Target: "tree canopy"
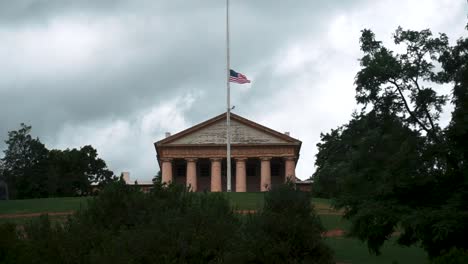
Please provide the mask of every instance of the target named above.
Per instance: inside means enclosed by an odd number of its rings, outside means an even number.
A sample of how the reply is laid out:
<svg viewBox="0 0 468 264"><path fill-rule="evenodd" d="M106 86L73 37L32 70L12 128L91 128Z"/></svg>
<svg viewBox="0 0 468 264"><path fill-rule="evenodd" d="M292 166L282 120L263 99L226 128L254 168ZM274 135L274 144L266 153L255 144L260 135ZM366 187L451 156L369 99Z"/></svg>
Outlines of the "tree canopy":
<svg viewBox="0 0 468 264"><path fill-rule="evenodd" d="M334 197L335 207L345 209L345 217L352 221L351 235L367 242L370 250L377 253L384 242L396 232L400 233L398 241L402 245L421 244L432 258L455 248L467 249L468 195L467 139L468 133L468 38L460 38L454 46L450 46L446 34L434 36L430 30L415 31L398 28L393 36L394 42L402 52L397 53L385 47L381 41L376 40L374 33L367 29L363 30L360 40L363 56L360 61L361 69L356 76L356 100L362 107L359 112L355 113L349 123L322 135L316 162L317 168L314 179L317 194ZM448 127L441 127L439 121L444 105L450 101L455 107ZM450 96L439 92L440 85L448 83L454 87Z"/></svg>
<svg viewBox="0 0 468 264"><path fill-rule="evenodd" d="M98 157L97 150L90 145L84 146L80 149L52 150L48 150L40 140L31 136L31 127L21 123L20 129L8 132L8 139L6 140L7 148L4 152L4 156L0 161L0 176L5 180L8 185L10 197L19 199L28 198L34 198L56 196L68 196L85 195L90 193L92 184L105 184L116 179L112 171L108 169L105 161Z"/></svg>
<svg viewBox="0 0 468 264"><path fill-rule="evenodd" d="M2 173L9 186L10 195L19 198L34 198L47 196L47 161L48 151L38 138L34 138L30 135L31 127L22 123L19 130L8 132L8 139L5 141L8 147L4 152L4 156L2 159Z"/></svg>

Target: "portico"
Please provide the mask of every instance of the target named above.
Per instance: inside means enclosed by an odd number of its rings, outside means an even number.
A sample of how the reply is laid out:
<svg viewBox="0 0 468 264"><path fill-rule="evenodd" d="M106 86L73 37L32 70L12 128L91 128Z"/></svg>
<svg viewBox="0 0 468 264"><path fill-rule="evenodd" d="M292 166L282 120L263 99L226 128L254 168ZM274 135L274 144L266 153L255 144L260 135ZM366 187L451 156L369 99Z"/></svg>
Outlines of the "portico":
<svg viewBox="0 0 468 264"><path fill-rule="evenodd" d="M192 191L210 191L215 192L226 191L226 146L225 142L226 134L226 115L222 114L202 123L171 136L169 135L164 139L155 143L158 162L162 171L162 181L166 183L173 182L188 185ZM232 133L231 158L232 191L239 192L249 192L268 191L271 187L289 180L295 182L295 169L299 156L301 142L291 137L287 134L281 133L260 125L237 115L231 114Z"/></svg>

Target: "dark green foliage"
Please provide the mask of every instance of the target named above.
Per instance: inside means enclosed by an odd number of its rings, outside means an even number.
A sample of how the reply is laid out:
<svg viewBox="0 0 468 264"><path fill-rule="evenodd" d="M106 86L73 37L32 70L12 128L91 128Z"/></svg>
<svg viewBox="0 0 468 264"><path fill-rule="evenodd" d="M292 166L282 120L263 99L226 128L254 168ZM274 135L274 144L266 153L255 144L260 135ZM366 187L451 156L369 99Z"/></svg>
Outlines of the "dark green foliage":
<svg viewBox="0 0 468 264"><path fill-rule="evenodd" d="M153 184L161 184L162 180L162 174L160 170L157 173L152 179Z"/></svg>
<svg viewBox="0 0 468 264"><path fill-rule="evenodd" d="M5 155L2 159L2 173L4 178L8 184L10 197L23 198L32 198L47 197L47 161L48 151L38 138L34 139L30 134L31 127L21 123L21 128L16 131L12 131L8 132L8 139L5 141L8 147L4 152Z"/></svg>
<svg viewBox="0 0 468 264"><path fill-rule="evenodd" d="M317 167L316 171L313 176L314 182L312 190L314 196L327 198L334 197L339 193L339 186L337 183L340 173L340 166L335 166L338 162L346 159L346 152L347 146L340 139L341 135L343 131L343 127L338 127L340 128L330 130L330 133L325 134L321 134L321 142L317 144L318 150L315 163Z"/></svg>
<svg viewBox="0 0 468 264"><path fill-rule="evenodd" d="M49 196L68 196L85 195L90 193L91 184L97 184L104 185L116 179L112 171L108 170L106 163L98 157L97 151L91 146L87 145L79 149L53 150L49 151L48 162L48 178L47 182L48 186Z"/></svg>
<svg viewBox="0 0 468 264"><path fill-rule="evenodd" d="M21 246L21 242L17 233L16 225L8 223L0 224L0 263L15 263L19 254L22 250Z"/></svg>
<svg viewBox="0 0 468 264"><path fill-rule="evenodd" d="M8 147L4 152L4 156L0 161L0 181L4 180L8 185L10 199L39 198L57 196L70 196L85 195L90 194L91 184L95 183L102 186L117 179L109 169L108 169L105 162L99 158L96 150L91 146L85 146L80 149L53 150L49 151L40 141L38 138L34 139L31 135L31 127L21 123L21 128L16 131L10 131L8 134L8 140L5 141Z"/></svg>
<svg viewBox="0 0 468 264"><path fill-rule="evenodd" d="M417 133L413 132L402 124L399 118L388 115L377 114L374 110L368 114L357 115L346 125L338 129L322 135L322 142L317 145L319 149L316 162L317 170L314 176L314 182L319 190L326 196L335 197L345 191L351 191L355 199L359 201L375 192L378 195L386 196L394 192L397 185L405 185L405 181L410 179L419 180L424 176L416 177L419 156L418 147L422 146ZM381 184L381 180L389 184Z"/></svg>
<svg viewBox="0 0 468 264"><path fill-rule="evenodd" d="M172 185L165 187L157 183L151 193L145 194L136 188L118 182L109 185L96 197L90 202L86 209L69 218L65 223L51 223L47 216L25 226L24 230L16 234L14 226L0 224L0 263L191 263L267 263L333 263L330 250L325 246L321 237L322 227L317 217L310 206L310 198L307 194L297 191L290 187L283 187L267 194L265 207L261 214L248 217L240 217L233 212L225 195L221 193L190 193L182 186ZM15 243L7 244L3 241L10 241Z"/></svg>
<svg viewBox="0 0 468 264"><path fill-rule="evenodd" d="M394 36L395 44L402 46L403 53L397 54L384 47L370 30L363 30L360 42L364 55L361 60L361 69L356 76L356 99L363 107L348 124L321 136L323 141L318 144L317 170L314 176L315 187L321 195L335 197L335 206L345 210L345 215L352 223L350 234L366 242L372 252L378 253L381 246L397 230L400 234L398 242L404 245L420 244L432 258L453 248L468 249L468 224L468 154L468 39L460 39L455 47L450 47L444 33L434 38L429 30L415 31L398 28ZM437 122L448 96L437 93L437 84L449 82L454 85L451 101L454 105L451 122L447 128L441 128Z"/></svg>
<svg viewBox="0 0 468 264"><path fill-rule="evenodd" d="M426 132L433 140L440 141L439 128L435 122L438 118L446 101L446 97L438 94L433 88L421 82L433 80L435 75L433 71L435 67L432 60L439 54L447 48L448 42L446 35L442 34L435 39L429 30L415 31L398 28L394 34L394 43L402 46L407 50L400 54L395 54L383 46L380 41L376 41L373 33L369 30L363 30L360 42L364 55L361 59L361 68L356 77L356 96L357 102L365 105L372 104L377 111L385 111L402 117L409 123L417 126Z"/></svg>
<svg viewBox="0 0 468 264"><path fill-rule="evenodd" d="M284 185L272 190L266 194L264 208L262 212L257 215L252 215L247 218L242 229L237 235L238 239L233 246L234 250L228 255L227 262L232 263L333 263L332 252L323 242L321 238L321 234L324 230L318 217L311 206L309 193L303 192L296 190L290 185Z"/></svg>
<svg viewBox="0 0 468 264"><path fill-rule="evenodd" d="M452 102L454 106L454 110L452 113L452 119L446 131L447 144L450 148L450 152L453 156L454 164L452 173L454 177L464 177L464 184L459 185L459 193L466 202L468 199L468 137L468 38L462 38L457 41L457 45L444 53L440 59L445 71L439 74L441 80L448 80L454 83ZM458 183L463 179L459 179L455 181Z"/></svg>
<svg viewBox="0 0 468 264"><path fill-rule="evenodd" d="M104 191L81 217L83 227L92 225L96 233L103 233L102 229L108 231L106 239L102 240L107 242L101 244L101 249L91 253L90 263L143 263L147 262L170 263L201 263L216 262L226 249L227 242L235 231L238 222L229 206L228 201L220 194L200 194L188 193L183 187L171 185L168 189L163 189L160 185L156 185L152 193L148 195L142 193L137 190L122 184L112 186Z"/></svg>
<svg viewBox="0 0 468 264"><path fill-rule="evenodd" d="M383 116L372 112L365 115L357 116L347 125L333 135L323 135L322 139L333 139L333 141L327 141L320 145L321 149L318 155L330 155L330 159L326 158L316 160L320 170L316 172L317 182L321 183L321 177L330 178L326 173L333 173L336 188L341 188L336 193L335 206L347 209L344 216L352 220L351 234L363 240L367 241L370 249L377 253L379 248L395 229L400 216L411 211L407 206L420 204L425 201L428 190L424 190L426 176L418 171L420 158L419 148L423 145L417 134L404 126L398 118L390 116ZM396 206L402 203L406 206ZM418 185L421 190L417 192ZM414 192L408 192L411 188Z"/></svg>
<svg viewBox="0 0 468 264"><path fill-rule="evenodd" d="M462 250L455 248L454 248L449 251L436 258L431 261L432 264L464 264L468 263L468 251L466 250Z"/></svg>

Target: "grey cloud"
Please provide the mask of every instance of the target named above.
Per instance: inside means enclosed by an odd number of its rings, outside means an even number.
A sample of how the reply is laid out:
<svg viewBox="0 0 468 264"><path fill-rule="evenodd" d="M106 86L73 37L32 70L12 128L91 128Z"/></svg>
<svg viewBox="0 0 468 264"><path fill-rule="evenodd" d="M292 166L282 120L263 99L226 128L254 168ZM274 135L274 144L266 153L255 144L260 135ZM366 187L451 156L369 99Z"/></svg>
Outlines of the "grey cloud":
<svg viewBox="0 0 468 264"><path fill-rule="evenodd" d="M139 128L133 120L143 112L158 106L168 100L188 94L195 94L196 98L189 110L180 110L189 125L200 122L225 110L225 20L224 0L164 1L84 0L80 1L48 0L0 1L0 66L3 72L0 81L0 139L5 138L7 131L17 128L20 121L32 124L34 133L52 144L57 144L56 136L64 131L64 126L88 126L100 129L119 120L126 120L134 130ZM249 91L242 93L233 89L233 103L237 106L236 111L247 116L260 116L271 107L272 91L286 89L294 80L303 75L313 76L317 81L323 78L315 69L321 65L310 66L304 71L280 77L274 72L277 55L282 52L291 44L303 41L304 37L315 38L318 43L326 36L330 21L335 15L358 9L366 5L366 1L269 1L231 0L231 67L249 76L249 71L256 71L255 81ZM62 68L60 63L70 55L67 51L74 43L64 42L57 66L52 60L39 61L20 49L25 45L37 53L51 52L47 38L42 45L37 47L32 43L24 43L32 33L52 30L56 27L69 25L93 32L91 43L96 37L97 43L81 67L71 62ZM117 152L123 149L132 153L124 156L112 156L112 164L119 168L123 168L124 157L131 157L127 161L131 168L139 167L138 148L117 146ZM154 141L165 131L154 129ZM132 144L132 138L122 139L121 144ZM309 77L311 90L316 86L314 79ZM80 37L81 32L70 32L72 37ZM333 54L327 54L320 57L325 60ZM93 141L93 134L89 133L89 142ZM67 129L70 138L76 136ZM61 139L61 147L67 140ZM135 132L132 137L142 136ZM0 150L5 145L0 141ZM112 153L107 148L103 153Z"/></svg>
<svg viewBox="0 0 468 264"><path fill-rule="evenodd" d="M202 90L211 95L219 95L219 90L223 86L224 70L224 26L222 4L217 3L211 8L205 9L208 5L206 1L195 1L188 5L176 0L170 4L150 4L151 1L142 2L150 7L131 2L115 1L19 1L11 5L6 5L0 17L8 19L8 14L19 19L23 17L31 19L37 16L42 19L65 16L63 12L72 14L85 11L95 11L83 17L77 17L78 21L84 23L89 20L99 23L98 11L115 18L124 33L122 42L105 44L105 49L100 50L105 56L97 55L95 63L87 69L72 76L58 76L51 80L45 80L39 76L35 79L28 79L28 75L22 80L14 80L7 85L8 78L0 82L1 103L16 111L14 116L5 113L2 119L11 119L5 124L9 126L17 120L28 119L28 113L43 113L39 126L53 127L66 120L79 122L90 119L97 119L110 115L125 115L145 106L156 103L189 87ZM257 2L252 6L247 2L241 2L238 7L232 6L232 57L233 67L244 68L248 65L265 60L274 49L282 45L294 29L298 35L300 30L293 26L301 23L304 17L296 15L281 21L271 20L274 8L283 16L298 9L282 5L275 8L267 2ZM120 55L130 51L133 55L121 67L113 67ZM158 25L151 9L157 14L163 14L162 27ZM11 103L11 97L22 97L22 105ZM141 16L136 17L128 16L129 11L141 11ZM29 111L21 112L21 106L26 106ZM39 132L45 132L45 128L38 127ZM212 107L219 107L223 103L216 103ZM192 7L197 7L198 12L193 12ZM37 27L48 27L43 25L33 25ZM290 32L287 34L279 34L279 32ZM211 97L204 100L212 101Z"/></svg>
<svg viewBox="0 0 468 264"><path fill-rule="evenodd" d="M115 0L101 0L97 1L91 0L82 0L78 1L68 0L16 0L12 1L0 1L0 21L11 25L29 23L45 23L52 17L65 14L83 12L110 12L116 9L123 1Z"/></svg>

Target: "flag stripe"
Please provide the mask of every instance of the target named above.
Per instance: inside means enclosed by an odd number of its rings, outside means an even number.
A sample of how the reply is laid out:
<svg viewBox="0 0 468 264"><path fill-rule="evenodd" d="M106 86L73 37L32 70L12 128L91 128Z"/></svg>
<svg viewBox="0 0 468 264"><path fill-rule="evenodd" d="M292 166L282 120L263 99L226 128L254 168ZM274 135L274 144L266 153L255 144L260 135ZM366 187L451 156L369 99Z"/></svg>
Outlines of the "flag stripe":
<svg viewBox="0 0 468 264"><path fill-rule="evenodd" d="M241 84L250 83L251 81L247 79L248 78L244 75L240 73L238 73L231 69L230 72L230 76L229 81Z"/></svg>
<svg viewBox="0 0 468 264"><path fill-rule="evenodd" d="M251 81L245 78L230 77L230 81L240 81L245 82L249 82Z"/></svg>

